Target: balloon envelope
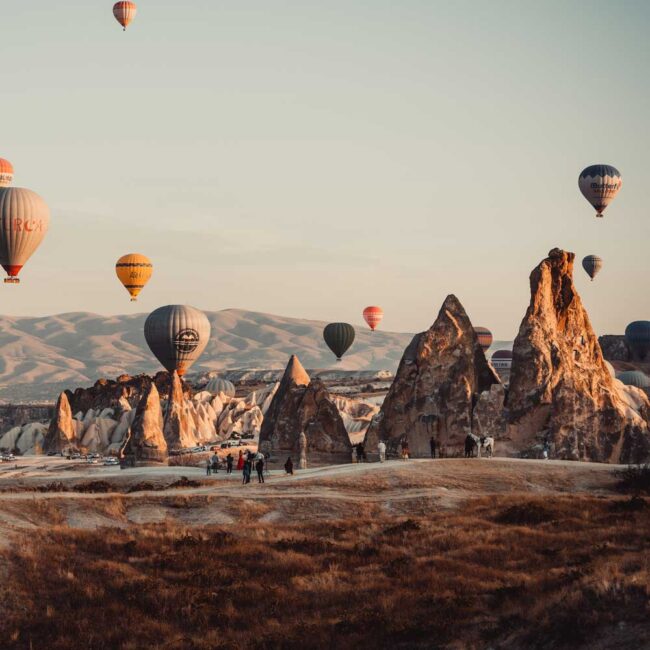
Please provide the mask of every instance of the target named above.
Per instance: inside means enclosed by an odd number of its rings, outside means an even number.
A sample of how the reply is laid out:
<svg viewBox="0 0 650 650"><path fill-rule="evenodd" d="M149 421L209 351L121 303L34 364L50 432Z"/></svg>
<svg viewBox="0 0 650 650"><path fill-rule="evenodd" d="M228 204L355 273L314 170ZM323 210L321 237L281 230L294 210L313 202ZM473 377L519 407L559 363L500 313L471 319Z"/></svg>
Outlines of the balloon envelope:
<svg viewBox="0 0 650 650"><path fill-rule="evenodd" d="M117 21L122 25L125 30L135 17L137 11L137 7L135 3L130 1L118 1L113 7L113 14Z"/></svg>
<svg viewBox="0 0 650 650"><path fill-rule="evenodd" d="M153 271L153 266L149 258L141 254L133 253L120 257L115 265L116 275L131 296L131 300L135 301L140 292L150 279Z"/></svg>
<svg viewBox="0 0 650 650"><path fill-rule="evenodd" d="M379 324L383 318L384 314L383 310L377 306L369 306L364 309L363 313L363 317L366 322L369 326L373 332Z"/></svg>
<svg viewBox="0 0 650 650"><path fill-rule="evenodd" d="M324 328L323 335L325 342L330 349L336 356L339 361L345 353L350 347L354 341L355 337L355 331L352 325L345 323L330 323Z"/></svg>
<svg viewBox="0 0 650 650"><path fill-rule="evenodd" d="M41 197L27 188L0 188L0 263L10 276L4 282L19 282L17 277L24 265L39 246L48 230L50 217L49 209Z"/></svg>
<svg viewBox="0 0 650 650"><path fill-rule="evenodd" d="M488 350L492 344L493 340L493 336L489 329L479 326L474 328L476 334L479 342L484 352Z"/></svg>
<svg viewBox="0 0 650 650"><path fill-rule="evenodd" d="M168 305L157 309L151 313L145 321L144 330L145 338L152 352L169 373L176 370L181 377L201 355L209 341L211 329L209 321L203 312L190 306L182 305Z"/></svg>
<svg viewBox="0 0 650 650"><path fill-rule="evenodd" d="M625 332L625 338L632 351L643 359L644 359L650 350L650 321L634 321L627 326Z"/></svg>
<svg viewBox="0 0 650 650"><path fill-rule="evenodd" d="M0 158L0 187L9 187L13 181L14 171L12 164L6 159Z"/></svg>
<svg viewBox="0 0 650 650"><path fill-rule="evenodd" d="M582 259L582 264L583 268L592 280L592 281L599 272L603 266L603 262L601 258L595 255L589 255Z"/></svg>
<svg viewBox="0 0 650 650"><path fill-rule="evenodd" d="M579 177L579 188L583 195L596 210L596 217L602 217L604 211L611 202L616 196L622 185L622 179L619 171L611 165L597 164L585 168L581 173Z"/></svg>

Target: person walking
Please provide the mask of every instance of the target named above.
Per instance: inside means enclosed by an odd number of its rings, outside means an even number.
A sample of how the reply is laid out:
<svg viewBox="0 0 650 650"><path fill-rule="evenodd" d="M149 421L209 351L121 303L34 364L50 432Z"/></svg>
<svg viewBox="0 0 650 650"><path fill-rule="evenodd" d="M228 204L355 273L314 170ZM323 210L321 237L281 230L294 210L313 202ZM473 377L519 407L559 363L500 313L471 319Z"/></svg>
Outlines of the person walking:
<svg viewBox="0 0 650 650"><path fill-rule="evenodd" d="M436 454L436 443L435 439L432 435L429 442L430 446L431 458L435 460Z"/></svg>
<svg viewBox="0 0 650 650"><path fill-rule="evenodd" d="M227 474L232 474L233 466L234 459L231 453L228 453L227 457L226 458Z"/></svg>
<svg viewBox="0 0 650 650"><path fill-rule="evenodd" d="M206 464L206 475L209 476L211 475L211 467L212 467L210 459L207 459Z"/></svg>
<svg viewBox="0 0 650 650"><path fill-rule="evenodd" d="M401 455L403 460L409 459L410 454L409 449L408 438L404 437L401 442Z"/></svg>
<svg viewBox="0 0 650 650"><path fill-rule="evenodd" d="M215 451L212 456L211 460L212 470L214 474L218 473L219 458Z"/></svg>
<svg viewBox="0 0 650 650"><path fill-rule="evenodd" d="M381 463L385 462L386 458L386 445L384 441L380 440L378 444L378 450L380 463Z"/></svg>
<svg viewBox="0 0 650 650"><path fill-rule="evenodd" d="M244 466L244 459L243 452L240 448L237 466L237 471L242 471Z"/></svg>
<svg viewBox="0 0 650 650"><path fill-rule="evenodd" d="M293 475L293 463L291 457L288 457L287 460L284 465L285 470L286 474L291 475Z"/></svg>
<svg viewBox="0 0 650 650"><path fill-rule="evenodd" d="M258 483L263 483L265 482L263 474L264 468L264 459L263 455L259 454L256 461L255 466L257 472L258 478Z"/></svg>

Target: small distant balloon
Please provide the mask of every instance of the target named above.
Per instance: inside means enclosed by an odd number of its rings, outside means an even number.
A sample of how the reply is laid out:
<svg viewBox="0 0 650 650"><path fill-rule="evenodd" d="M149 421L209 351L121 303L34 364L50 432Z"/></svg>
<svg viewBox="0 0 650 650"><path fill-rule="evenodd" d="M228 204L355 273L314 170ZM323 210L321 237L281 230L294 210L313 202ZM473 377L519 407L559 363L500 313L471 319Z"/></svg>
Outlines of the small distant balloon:
<svg viewBox="0 0 650 650"><path fill-rule="evenodd" d="M488 350L492 344L493 340L493 336L489 329L479 326L474 328L476 334L479 342L484 352Z"/></svg>
<svg viewBox="0 0 650 650"><path fill-rule="evenodd" d="M144 330L145 339L150 349L166 370L170 373L177 371L179 376L183 375L200 356L206 347L210 337L211 327L208 319L203 312L193 307L185 305L169 305L158 308L149 315L145 321Z"/></svg>
<svg viewBox="0 0 650 650"><path fill-rule="evenodd" d="M343 356L353 343L355 338L355 331L352 325L345 323L330 323L324 328L323 335L324 341L330 349L336 356L339 362Z"/></svg>
<svg viewBox="0 0 650 650"><path fill-rule="evenodd" d="M14 175L14 169L12 164L6 159L0 158L0 187L8 187L12 184Z"/></svg>
<svg viewBox="0 0 650 650"><path fill-rule="evenodd" d="M582 265L584 270L588 274L592 281L595 277L600 271L603 265L603 262L601 258L595 255L587 255L582 261Z"/></svg>
<svg viewBox="0 0 650 650"><path fill-rule="evenodd" d="M380 307L376 306L369 306L364 309L363 313L363 317L366 322L372 331L374 331L382 320L384 315L383 311Z"/></svg>
<svg viewBox="0 0 650 650"><path fill-rule="evenodd" d="M135 3L127 0L116 2L113 8L113 12L115 19L122 25L124 32L126 29L136 16L137 11L137 7Z"/></svg>
<svg viewBox="0 0 650 650"><path fill-rule="evenodd" d="M3 282L15 284L20 282L18 275L23 267L42 242L48 230L50 217L49 208L43 199L33 191L24 188L4 187L0 189L0 263L9 276Z"/></svg>
<svg viewBox="0 0 650 650"><path fill-rule="evenodd" d="M579 177L579 188L585 198L596 210L596 217L602 217L604 211L617 195L622 185L622 178L620 173L614 166L603 164L590 165L582 171Z"/></svg>
<svg viewBox="0 0 650 650"><path fill-rule="evenodd" d="M152 276L153 266L150 259L141 254L136 253L132 253L120 257L115 265L116 275L131 296L131 301L136 301L139 294Z"/></svg>

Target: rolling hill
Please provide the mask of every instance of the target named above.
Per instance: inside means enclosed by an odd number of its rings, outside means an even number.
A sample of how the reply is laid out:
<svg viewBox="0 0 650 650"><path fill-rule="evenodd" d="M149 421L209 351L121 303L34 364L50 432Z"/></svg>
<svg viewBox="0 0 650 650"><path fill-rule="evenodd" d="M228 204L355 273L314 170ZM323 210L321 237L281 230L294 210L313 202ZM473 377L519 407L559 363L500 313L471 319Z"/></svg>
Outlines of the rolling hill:
<svg viewBox="0 0 650 650"><path fill-rule="evenodd" d="M114 377L123 373L135 374L160 370L159 364L150 352L144 339L143 326L147 314L104 316L83 311L43 317L3 317L0 321L0 399L12 401L20 400L53 399L61 388L92 384L98 377ZM358 326L355 343L343 361L338 364L322 340L324 322L289 318L241 310L229 309L216 312L206 312L212 327L211 340L200 360L193 366L192 371L217 370L240 368L283 368L290 354L296 353L307 368L335 367L342 370L396 369L404 349L411 339L412 334L373 332Z"/></svg>

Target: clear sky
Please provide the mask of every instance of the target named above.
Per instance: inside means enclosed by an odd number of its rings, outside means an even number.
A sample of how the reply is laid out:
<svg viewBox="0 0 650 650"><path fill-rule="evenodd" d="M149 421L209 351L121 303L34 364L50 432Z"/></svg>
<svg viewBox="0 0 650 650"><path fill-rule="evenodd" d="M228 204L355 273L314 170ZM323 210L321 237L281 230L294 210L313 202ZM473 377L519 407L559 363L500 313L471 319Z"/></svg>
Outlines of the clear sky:
<svg viewBox="0 0 650 650"><path fill-rule="evenodd" d="M33 316L68 311L128 313L180 302L211 310L234 307L307 318L361 322L361 308L372 303L385 307L385 329L416 332L429 326L447 293L457 293L475 324L489 326L498 338L513 338L528 302L528 273L555 245L577 252L577 284L598 333L618 333L630 319L650 318L648 184L650 169L649 2L637 1L425 0L285 0L138 0L138 17L125 34L112 18L112 0L24 0L3 5L0 27L0 53L2 60L0 155L14 162L16 184L40 192L52 209L51 231L22 274L22 285L0 287L0 313ZM586 164L613 163L623 173L623 188L601 221L577 190L577 175ZM125 252L143 252L155 261L154 277L134 305L114 276L113 262ZM604 258L605 268L591 285L578 262L592 252Z"/></svg>

